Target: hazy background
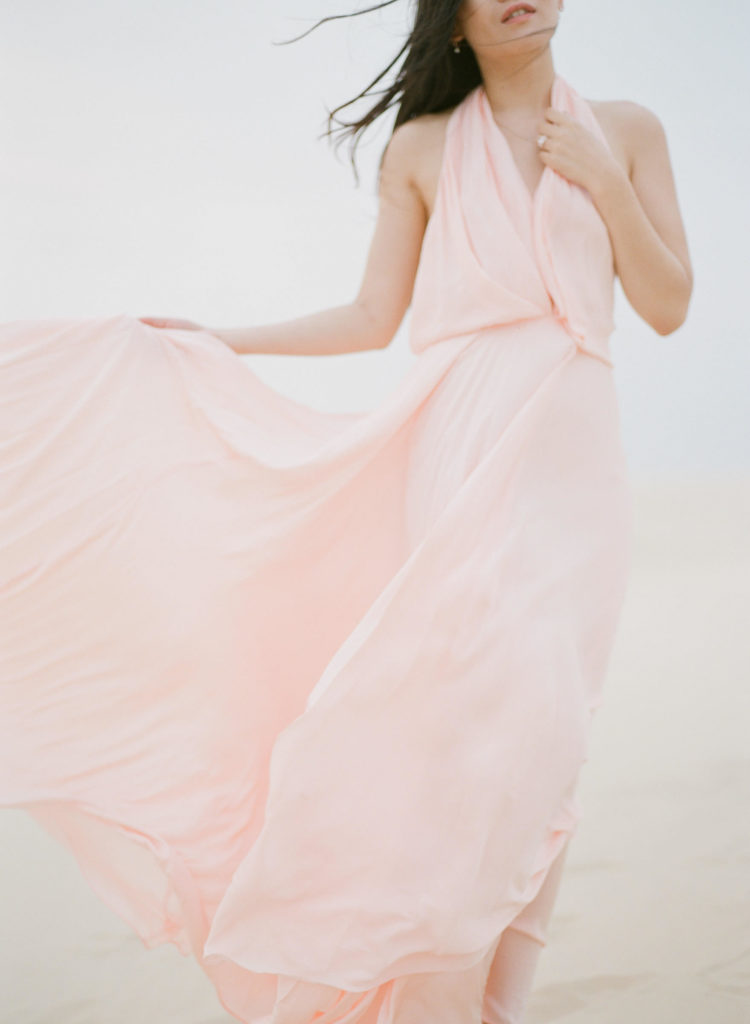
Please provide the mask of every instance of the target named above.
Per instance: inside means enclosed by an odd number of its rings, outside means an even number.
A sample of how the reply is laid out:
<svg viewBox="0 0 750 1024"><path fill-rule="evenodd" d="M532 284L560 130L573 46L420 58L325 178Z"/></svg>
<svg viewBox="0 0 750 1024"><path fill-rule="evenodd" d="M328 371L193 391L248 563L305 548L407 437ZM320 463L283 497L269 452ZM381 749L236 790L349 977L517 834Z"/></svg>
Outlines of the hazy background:
<svg viewBox="0 0 750 1024"><path fill-rule="evenodd" d="M629 0L568 0L553 47L556 69L588 99L635 99L656 112L666 127L697 283L689 321L664 339L639 320L619 293L612 348L636 512L633 574L580 792L585 815L574 839L525 1024L747 1024L750 997L749 762L750 454L748 323L748 46L750 14L746 0ZM327 25L290 47L271 44L303 31L319 16L351 9L337 0L0 0L0 319L116 314L184 316L214 327L279 321L351 300L358 287L376 217L375 168L394 113L358 147L362 184L356 190L345 147L336 158L322 133L327 109L357 94L398 50L407 8ZM99 901L68 854L21 811L2 811L0 826L0 1024L230 1024L198 966L169 946L146 952L128 927ZM395 387L411 360L405 325L386 351L333 357L247 357L259 375L285 392L322 409L374 407Z"/></svg>
<svg viewBox="0 0 750 1024"><path fill-rule="evenodd" d="M366 134L359 148L362 182L357 190L344 145L336 156L322 133L327 109L355 96L396 53L410 6L325 25L289 47L272 44L301 33L320 16L366 7L368 2L333 0L0 0L0 319L129 314L183 316L217 328L283 320L351 300L358 288L376 216L375 167L396 112ZM746 107L750 84L746 54L750 16L745 0L709 4L695 0L568 0L553 46L556 69L586 98L630 98L653 109L665 124L694 263L696 285L689 322L664 339L637 317L619 292L613 349L629 463L635 475L749 470L750 420L746 408L750 364L747 314L749 213L747 183L750 149ZM368 409L389 392L413 357L406 345L406 320L389 350L333 357L249 357L260 375L286 392L324 409Z"/></svg>

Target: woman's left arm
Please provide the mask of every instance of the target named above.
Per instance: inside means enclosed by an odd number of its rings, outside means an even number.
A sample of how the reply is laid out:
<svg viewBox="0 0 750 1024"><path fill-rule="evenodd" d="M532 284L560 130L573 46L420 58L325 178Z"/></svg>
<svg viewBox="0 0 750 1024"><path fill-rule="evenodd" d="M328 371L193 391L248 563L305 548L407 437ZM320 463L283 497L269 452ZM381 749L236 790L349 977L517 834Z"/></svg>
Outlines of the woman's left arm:
<svg viewBox="0 0 750 1024"><path fill-rule="evenodd" d="M540 131L547 133L550 140L540 154L543 161L588 189L608 229L614 253L615 267L625 294L636 312L662 336L673 332L685 321L693 285L693 276L685 231L679 208L665 132L657 116L640 104L624 102L616 105L618 130L629 164L627 172L606 146L581 124L565 114L550 108Z"/></svg>

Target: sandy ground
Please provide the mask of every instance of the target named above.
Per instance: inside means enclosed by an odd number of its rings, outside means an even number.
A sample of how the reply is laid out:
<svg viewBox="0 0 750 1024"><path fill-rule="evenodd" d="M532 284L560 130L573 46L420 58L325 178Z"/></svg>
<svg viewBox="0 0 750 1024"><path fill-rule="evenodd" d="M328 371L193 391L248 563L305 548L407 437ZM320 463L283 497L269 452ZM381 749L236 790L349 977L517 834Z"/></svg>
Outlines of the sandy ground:
<svg viewBox="0 0 750 1024"><path fill-rule="evenodd" d="M596 713L591 749L578 792L585 814L572 843L525 1024L746 1024L750 1019L750 646L750 478L683 481L635 480L636 540L631 581L602 705ZM20 811L0 812L0 1023L12 1024L229 1024L208 982L195 963L169 946L150 951L88 890L70 856Z"/></svg>

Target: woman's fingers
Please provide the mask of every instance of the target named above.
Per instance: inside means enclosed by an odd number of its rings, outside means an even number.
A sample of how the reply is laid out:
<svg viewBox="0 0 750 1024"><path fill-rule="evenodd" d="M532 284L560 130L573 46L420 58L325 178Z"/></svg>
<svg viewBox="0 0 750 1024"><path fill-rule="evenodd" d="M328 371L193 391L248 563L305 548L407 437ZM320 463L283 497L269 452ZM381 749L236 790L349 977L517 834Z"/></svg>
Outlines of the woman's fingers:
<svg viewBox="0 0 750 1024"><path fill-rule="evenodd" d="M564 127L558 123L545 119L539 122L538 128L539 134L544 134L549 138L558 136L564 132Z"/></svg>

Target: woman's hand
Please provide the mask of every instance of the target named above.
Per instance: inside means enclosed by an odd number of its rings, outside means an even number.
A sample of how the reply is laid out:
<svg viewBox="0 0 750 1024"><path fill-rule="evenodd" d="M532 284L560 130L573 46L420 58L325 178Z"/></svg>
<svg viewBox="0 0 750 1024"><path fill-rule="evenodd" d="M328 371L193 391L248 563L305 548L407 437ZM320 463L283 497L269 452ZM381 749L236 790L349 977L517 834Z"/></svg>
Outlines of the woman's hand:
<svg viewBox="0 0 750 1024"><path fill-rule="evenodd" d="M201 331L206 329L202 325L186 319L157 317L138 317L140 321L156 328L168 328L188 330L196 330Z"/></svg>
<svg viewBox="0 0 750 1024"><path fill-rule="evenodd" d="M549 137L539 151L542 161L566 178L587 189L608 231L613 251L614 267L626 296L634 310L662 336L673 332L685 321L693 285L692 268L678 202L665 131L658 117L647 108L634 102L620 101L610 106L611 125L617 133L618 147L626 157L627 170L617 162L600 139L565 113L548 108L538 130Z"/></svg>
<svg viewBox="0 0 750 1024"><path fill-rule="evenodd" d="M572 182L586 188L594 198L604 189L610 187L613 181L626 178L626 172L599 138L572 116L549 106L538 128L538 133L547 137L539 151L541 161Z"/></svg>

